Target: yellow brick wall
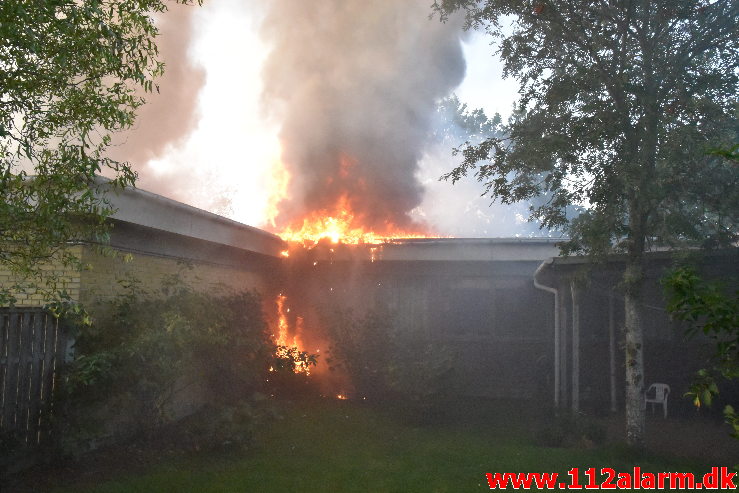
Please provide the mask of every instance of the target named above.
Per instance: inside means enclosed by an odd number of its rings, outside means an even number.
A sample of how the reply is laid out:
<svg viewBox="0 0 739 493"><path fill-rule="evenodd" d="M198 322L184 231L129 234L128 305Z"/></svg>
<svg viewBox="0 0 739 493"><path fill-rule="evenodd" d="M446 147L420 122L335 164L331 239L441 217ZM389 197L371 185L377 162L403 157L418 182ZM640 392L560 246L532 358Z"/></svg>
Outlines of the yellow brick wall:
<svg viewBox="0 0 739 493"><path fill-rule="evenodd" d="M140 281L139 286L147 292L157 295L161 293L162 283L167 277L179 273L183 281L198 290L210 292L222 291L267 290L264 277L245 268L206 262L186 262L176 258L143 254L134 254L118 251L113 254L102 253L99 249L88 246L74 246L73 251L82 261L83 269L79 271L64 268L60 265L44 266L44 270L56 272L60 279L60 286L67 290L73 300L80 302L92 309L97 302L108 300L125 290L120 282L133 278ZM32 292L14 293L18 300L17 306L41 306L49 301L39 294ZM10 286L14 281L9 271L0 269L0 286Z"/></svg>
<svg viewBox="0 0 739 493"><path fill-rule="evenodd" d="M240 268L203 262L188 262L176 258L143 254L118 252L114 256L103 254L92 248L85 248L82 259L85 266L81 274L81 284L79 292L79 300L84 304L90 306L99 301L106 301L125 291L123 283L132 279L138 280L139 287L155 296L161 293L163 280L177 274L188 285L200 291L213 292L220 290L242 291L247 290L263 290L265 286L261 276L244 268Z"/></svg>
<svg viewBox="0 0 739 493"><path fill-rule="evenodd" d="M81 281L81 276L79 271L71 267L65 267L59 262L54 262L42 265L41 270L45 273L56 277L57 288L66 290L73 300L78 300L80 295ZM27 290L13 293L17 300L16 306L21 307L35 307L42 306L52 300L46 297L34 289L27 289ZM17 283L18 279L4 266L0 266L0 287L10 287ZM80 245L76 245L70 249L73 254L79 258L84 248Z"/></svg>

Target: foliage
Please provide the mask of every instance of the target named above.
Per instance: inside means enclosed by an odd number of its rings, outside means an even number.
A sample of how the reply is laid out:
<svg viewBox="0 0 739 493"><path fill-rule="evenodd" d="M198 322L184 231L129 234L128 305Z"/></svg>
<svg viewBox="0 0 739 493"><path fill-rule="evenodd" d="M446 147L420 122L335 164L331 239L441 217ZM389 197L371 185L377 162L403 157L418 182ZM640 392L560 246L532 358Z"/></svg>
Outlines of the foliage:
<svg viewBox="0 0 739 493"><path fill-rule="evenodd" d="M70 440L71 448L75 448L77 438L118 432L107 428L117 421L124 421L123 428L151 430L171 421L176 413L177 399L191 390L206 389L213 406L227 408L241 405L242 401L260 388L274 352L263 316L260 297L252 292L209 294L196 291L173 278L160 293L146 293L134 283L128 283L123 294L97 308L101 316L90 325L78 325L75 340L75 358L65 370L62 400L66 410L66 429L61 435Z"/></svg>
<svg viewBox="0 0 739 493"><path fill-rule="evenodd" d="M713 149L709 151L709 154L720 156L728 160L734 161L735 163L739 162L739 144L736 144L730 148L725 148Z"/></svg>
<svg viewBox="0 0 739 493"><path fill-rule="evenodd" d="M715 395L720 392L715 378L718 374L729 380L739 378L739 290L735 290L733 295L727 294L727 288L716 282L709 282L700 278L693 267L678 267L668 274L662 281L668 300L667 309L673 317L689 323L688 334L694 335L699 330L715 342L716 351L712 366L698 371L686 396L691 397L695 406L699 407L704 404L710 406ZM724 416L733 429L732 436L739 439L739 420L732 406L727 405L724 410Z"/></svg>
<svg viewBox="0 0 739 493"><path fill-rule="evenodd" d="M505 134L501 116L497 113L489 119L483 109L469 109L467 105L460 100L457 95L452 95L442 100L437 104L437 114L440 125L434 127L433 136L434 140L454 145L463 139L476 144L491 138L501 138Z"/></svg>
<svg viewBox="0 0 739 493"><path fill-rule="evenodd" d="M453 147L452 152L453 156L465 155L465 149L482 145L486 142L493 141L501 141L507 138L508 127L503 124L501 116L497 113L489 119L482 109L470 109L455 94L439 102L437 108L440 124L435 129L434 137L444 145ZM533 210L546 204L551 200L552 194L545 190L541 195L529 197L521 203L521 213L526 215L526 207ZM563 213L566 218L574 218L581 213L582 208L573 204L565 205ZM543 228L532 223L528 227L524 224L517 225L520 233L534 235ZM439 180L447 180L451 178L455 184L467 174L465 173L452 176L453 172L443 175ZM561 229L556 229L551 224L548 229L550 233L562 233ZM518 214L517 209L510 208L508 214ZM511 205L516 201L506 201ZM543 173L539 178L544 179Z"/></svg>
<svg viewBox="0 0 739 493"><path fill-rule="evenodd" d="M276 349L272 367L274 371L282 371L290 373L300 373L310 369L311 366L317 366L318 356L315 354L311 354L305 351L301 351L298 347L278 345Z"/></svg>
<svg viewBox="0 0 739 493"><path fill-rule="evenodd" d="M3 0L0 4L0 206L0 268L10 269L16 277L15 285L0 289L0 305L15 301L12 292L38 290L52 298L62 289L60 274L43 268L43 263L75 267L80 261L65 247L82 240L104 242L108 235L104 220L113 210L104 195L105 190L133 185L136 176L129 164L115 161L105 156L113 133L128 128L133 124L136 111L145 101L141 94L155 89L154 80L163 73L163 64L157 60L157 48L154 42L158 32L151 15L166 12L168 3L163 0L57 0L38 2L23 0ZM101 174L111 177L110 181L95 180ZM192 0L177 0L187 4Z"/></svg>
<svg viewBox="0 0 739 493"><path fill-rule="evenodd" d="M347 312L336 313L329 325L332 338L331 359L327 362L334 368L348 372L357 397L365 397L372 402L386 402L394 400L411 413L422 419L433 418L435 413L440 412L451 394L451 378L453 370L453 356L444 348L431 342L422 335L399 327L391 314L381 311L370 311L363 317L359 318Z"/></svg>
<svg viewBox="0 0 739 493"><path fill-rule="evenodd" d="M487 30L498 43L498 53L505 65L504 74L519 80L521 96L503 138L496 137L463 147L464 162L446 176L454 181L472 171L485 185L485 192L509 203L548 193L551 200L532 209L532 216L548 227L568 225L565 208L570 204L589 205L587 213L567 226L571 238L566 251L610 252L612 244L626 250L643 241L672 242L682 240L704 241L710 237L727 243L734 235L739 201L734 193L739 177L739 170L705 151L735 145L737 128L735 98L737 90L739 60L736 31L737 4L729 1L576 2L489 0L438 0L434 8L444 15L465 8L469 26Z"/></svg>
<svg viewBox="0 0 739 493"><path fill-rule="evenodd" d="M724 416L727 423L732 426L732 431L731 436L739 441L739 417L732 405L726 405L724 411Z"/></svg>
<svg viewBox="0 0 739 493"><path fill-rule="evenodd" d="M463 162L445 176L453 182L472 172L484 185L484 192L508 204L547 195L545 203L532 204L531 216L547 228L562 228L570 237L560 245L563 254L584 252L596 257L619 251L627 254L623 278L625 323L627 441L632 445L643 446L643 336L640 300L644 277L645 252L657 244L675 246L690 243L710 246L731 244L737 237L739 221L739 167L708 151L734 147L738 138L736 95L739 88L739 38L736 21L739 5L733 0L568 1L544 0L436 0L433 7L443 19L459 9L465 11L468 27L486 30L495 40L506 75L518 80L520 97L502 138L492 138L462 147ZM580 205L586 210L570 221L567 206Z"/></svg>
<svg viewBox="0 0 739 493"><path fill-rule="evenodd" d="M335 313L325 318L327 323L332 342L330 350L330 358L326 361L332 369L348 373L357 394L374 400L381 397L388 389L387 377L386 373L390 363L392 346L390 342L390 333L393 329L389 322L389 318L372 311L363 318L358 318L349 311Z"/></svg>
<svg viewBox="0 0 739 493"><path fill-rule="evenodd" d="M730 295L727 288L720 283L706 281L700 278L693 267L678 267L668 274L662 281L668 300L667 309L673 317L689 323L688 334L693 335L699 330L715 342L714 368L724 377L730 379L739 377L739 290L735 289ZM704 371L698 377L703 377L702 381L707 382L709 374ZM696 396L696 405L700 405L700 397Z"/></svg>
<svg viewBox="0 0 739 493"><path fill-rule="evenodd" d="M270 372L267 380L269 393L274 396L294 398L320 394L315 381L310 377L311 367L318 364L318 355L302 351L296 346L277 345L271 359Z"/></svg>

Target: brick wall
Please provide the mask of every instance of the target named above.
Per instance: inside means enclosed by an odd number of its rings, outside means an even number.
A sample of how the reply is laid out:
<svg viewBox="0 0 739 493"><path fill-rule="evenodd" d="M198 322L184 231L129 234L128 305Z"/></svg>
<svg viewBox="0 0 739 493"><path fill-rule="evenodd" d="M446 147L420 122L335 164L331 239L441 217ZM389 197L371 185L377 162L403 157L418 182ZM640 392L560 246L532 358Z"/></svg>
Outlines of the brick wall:
<svg viewBox="0 0 739 493"><path fill-rule="evenodd" d="M82 270L77 270L52 264L43 269L55 273L59 279L59 286L67 291L72 299L94 310L96 304L106 301L123 292L125 281L136 280L140 288L155 296L161 295L163 283L167 278L177 275L187 284L197 290L211 292L256 290L270 297L278 278L279 260L273 258L215 245L198 245L198 251L188 251L181 240L179 250L174 254L142 251L125 247L109 247L104 250L90 245L72 247L75 254L82 260ZM41 307L49 301L40 294L30 291L16 293L18 307ZM0 269L0 286L9 286L14 283L10 271Z"/></svg>
<svg viewBox="0 0 739 493"><path fill-rule="evenodd" d="M80 295L81 280L81 276L79 271L71 267L65 267L59 262L51 262L42 266L42 270L49 275L56 277L57 288L60 290L66 290L72 299L78 300ZM13 293L17 300L16 306L21 307L37 307L42 306L50 301L42 294L33 289L26 289L28 290ZM17 283L18 279L5 266L0 266L0 287L10 287ZM79 258L83 250L83 246L78 245L70 248L72 252Z"/></svg>
<svg viewBox="0 0 739 493"><path fill-rule="evenodd" d="M269 291L264 275L246 265L241 266L175 257L120 251L116 251L115 255L104 254L93 248L84 249L83 260L85 267L80 276L79 301L93 309L98 302L107 301L124 291L125 282L135 280L140 288L154 296L162 295L163 281L174 276L179 276L182 281L197 290L207 292L256 290L262 292Z"/></svg>

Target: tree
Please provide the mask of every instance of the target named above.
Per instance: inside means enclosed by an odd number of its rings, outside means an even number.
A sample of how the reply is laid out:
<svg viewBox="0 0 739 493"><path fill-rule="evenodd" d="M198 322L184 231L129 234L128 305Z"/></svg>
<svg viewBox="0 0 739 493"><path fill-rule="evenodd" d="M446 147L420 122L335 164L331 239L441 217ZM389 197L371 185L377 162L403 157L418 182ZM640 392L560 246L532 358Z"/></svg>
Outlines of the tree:
<svg viewBox="0 0 739 493"><path fill-rule="evenodd" d="M448 153L449 146L453 146L453 155L457 156L463 152L464 147L458 147L459 142L465 140L465 146L472 147L488 140L500 140L507 132L501 116L497 113L489 119L482 109L468 109L468 105L460 101L457 95L453 95L440 101L437 106L437 124L432 135L432 139L437 145L444 146ZM515 224L516 234L527 235L531 236L542 233L541 228L532 222L527 225L521 223L519 218L526 214L527 207L537 207L547 202L552 197L548 192L519 203L500 204L491 203L490 207L497 207L496 215L512 217L511 221ZM580 212L581 208L571 204L563 212L567 218L576 217ZM558 229L548 228L545 234L553 236L561 236L562 232ZM481 196L485 196L490 191L486 189ZM455 179L455 184L459 184ZM441 180L445 179L444 175Z"/></svg>
<svg viewBox="0 0 739 493"><path fill-rule="evenodd" d="M131 127L137 109L145 102L141 94L155 89L154 79L163 73L163 64L157 60L156 29L152 15L167 11L166 0L3 0L0 4L0 197L0 269L9 269L15 276L15 285L0 287L0 305L13 303L13 291L31 289L53 297L63 296L58 276L43 265L75 266L79 261L67 246L83 240L104 242L107 233L105 219L112 211L103 189L134 185L136 175L129 165L106 157L105 152L110 144L110 133ZM108 183L94 180L98 174L109 176ZM181 4L192 0L176 0Z"/></svg>
<svg viewBox="0 0 739 493"><path fill-rule="evenodd" d="M675 246L689 242L714 245L731 242L737 235L739 169L707 150L732 147L737 141L736 97L739 77L738 3L732 0L532 0L436 0L434 8L443 18L460 9L465 10L468 27L486 30L496 40L505 75L515 77L520 85L520 98L508 125L506 138L492 139L462 148L463 163L445 177L454 181L473 171L488 193L508 203L550 193L549 201L531 208L531 217L546 227L565 227L571 239L563 245L563 253L586 253L595 257L618 251L627 255L624 275L627 443L641 447L644 433L642 332L640 303L645 253L657 244ZM569 221L563 211L572 204L584 206L586 211Z"/></svg>

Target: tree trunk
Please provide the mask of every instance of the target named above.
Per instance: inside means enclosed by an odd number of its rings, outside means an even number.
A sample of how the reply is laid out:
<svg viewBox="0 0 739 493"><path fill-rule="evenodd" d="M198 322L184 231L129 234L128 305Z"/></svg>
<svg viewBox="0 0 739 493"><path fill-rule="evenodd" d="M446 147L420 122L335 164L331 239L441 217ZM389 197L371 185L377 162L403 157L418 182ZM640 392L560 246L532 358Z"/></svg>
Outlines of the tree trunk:
<svg viewBox="0 0 739 493"><path fill-rule="evenodd" d="M640 301L641 295L641 287L643 283L642 267L640 262L632 260L627 266L624 275L625 286L626 290L624 299L625 315L626 394L625 398L626 416L626 437L628 445L639 448L644 446L645 414L643 403L644 382L643 359L643 336Z"/></svg>

